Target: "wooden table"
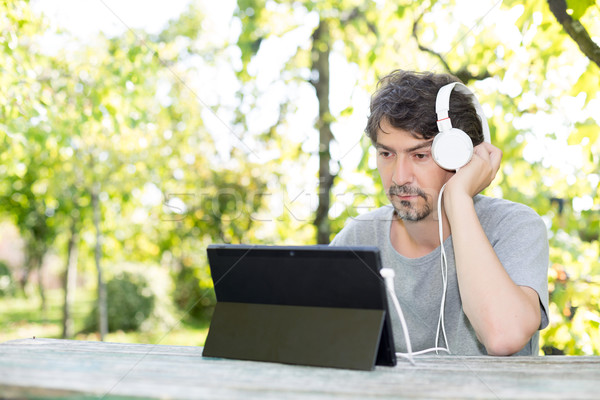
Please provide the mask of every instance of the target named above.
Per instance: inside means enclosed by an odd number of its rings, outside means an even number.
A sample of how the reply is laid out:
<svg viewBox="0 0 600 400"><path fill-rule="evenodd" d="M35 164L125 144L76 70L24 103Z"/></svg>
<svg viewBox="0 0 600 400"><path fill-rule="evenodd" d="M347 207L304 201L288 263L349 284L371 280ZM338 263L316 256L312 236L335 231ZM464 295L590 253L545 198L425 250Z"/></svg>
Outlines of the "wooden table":
<svg viewBox="0 0 600 400"><path fill-rule="evenodd" d="M11 341L0 344L0 398L88 398L121 399L134 397L172 399L280 399L285 398L318 399L345 398L357 399L378 398L457 398L506 399L518 398L553 399L600 399L600 357L578 357L558 356L536 357L481 357L431 356L419 357L415 367L401 360L396 367L379 367L369 372L220 359L202 358L202 347L196 347L75 341L37 338Z"/></svg>

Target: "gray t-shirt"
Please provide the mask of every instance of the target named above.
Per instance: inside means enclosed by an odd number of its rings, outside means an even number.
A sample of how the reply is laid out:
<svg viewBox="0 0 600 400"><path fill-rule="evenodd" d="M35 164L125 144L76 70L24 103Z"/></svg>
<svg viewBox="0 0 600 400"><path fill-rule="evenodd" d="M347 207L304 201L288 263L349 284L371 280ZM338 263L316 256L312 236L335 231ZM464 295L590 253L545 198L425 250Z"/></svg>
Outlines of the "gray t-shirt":
<svg viewBox="0 0 600 400"><path fill-rule="evenodd" d="M331 246L377 246L380 250L383 267L392 268L395 272L395 289L407 324L413 352L436 347L435 341L443 287L439 247L431 253L419 258L408 258L401 255L393 248L390 239L390 231L394 208L388 205L350 220L332 242ZM529 207L505 200L478 195L474 197L475 209L483 229L503 266L517 285L530 287L538 293L540 299L541 315L540 330L548 326L548 281L549 251L546 227L540 217ZM465 355L476 355L487 354L484 346L478 341L474 330L463 311L457 280L452 239L451 235L444 243L448 264L448 285L444 316L449 348L452 354ZM398 315L389 301L396 350L402 352L407 350ZM517 355L539 355L539 331L528 343ZM445 345L440 333L439 345Z"/></svg>

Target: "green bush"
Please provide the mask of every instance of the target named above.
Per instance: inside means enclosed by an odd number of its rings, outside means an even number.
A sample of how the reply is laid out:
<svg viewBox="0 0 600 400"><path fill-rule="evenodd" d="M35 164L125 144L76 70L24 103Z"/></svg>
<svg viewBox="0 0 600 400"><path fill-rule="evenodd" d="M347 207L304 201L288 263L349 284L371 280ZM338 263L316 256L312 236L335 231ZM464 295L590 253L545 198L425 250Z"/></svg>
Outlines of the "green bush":
<svg viewBox="0 0 600 400"><path fill-rule="evenodd" d="M151 314L155 305L155 296L150 288L147 280L143 275L123 272L106 283L108 326L108 330L112 332L120 330L127 331L138 330ZM98 307L96 303L88 317L86 324L86 331L93 331L98 329Z"/></svg>
<svg viewBox="0 0 600 400"><path fill-rule="evenodd" d="M173 293L174 302L180 311L185 313L184 318L194 320L209 320L216 304L216 300L212 286L212 281L207 273L201 269L186 267L175 277L175 289Z"/></svg>

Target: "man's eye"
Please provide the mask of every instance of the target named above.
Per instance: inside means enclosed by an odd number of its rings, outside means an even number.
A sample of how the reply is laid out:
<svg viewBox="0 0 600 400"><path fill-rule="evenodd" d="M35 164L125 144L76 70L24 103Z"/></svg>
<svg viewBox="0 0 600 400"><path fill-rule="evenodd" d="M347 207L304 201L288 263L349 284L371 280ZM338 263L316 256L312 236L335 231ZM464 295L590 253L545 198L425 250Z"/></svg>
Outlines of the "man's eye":
<svg viewBox="0 0 600 400"><path fill-rule="evenodd" d="M392 154L389 152L385 151L381 151L380 150L379 155L384 158L389 158Z"/></svg>
<svg viewBox="0 0 600 400"><path fill-rule="evenodd" d="M428 156L428 154L424 153L419 153L415 154L415 156L417 159L426 159Z"/></svg>

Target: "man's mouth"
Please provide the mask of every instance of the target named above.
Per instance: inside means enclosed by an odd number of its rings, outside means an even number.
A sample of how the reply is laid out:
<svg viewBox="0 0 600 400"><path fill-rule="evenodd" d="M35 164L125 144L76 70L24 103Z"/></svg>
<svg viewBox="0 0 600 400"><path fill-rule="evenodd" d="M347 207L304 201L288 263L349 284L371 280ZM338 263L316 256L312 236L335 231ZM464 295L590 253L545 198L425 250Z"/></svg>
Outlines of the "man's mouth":
<svg viewBox="0 0 600 400"><path fill-rule="evenodd" d="M415 198L420 197L426 198L425 194L420 189L412 187L402 186L392 186L389 190L389 194L402 200L410 200Z"/></svg>

